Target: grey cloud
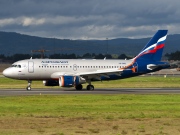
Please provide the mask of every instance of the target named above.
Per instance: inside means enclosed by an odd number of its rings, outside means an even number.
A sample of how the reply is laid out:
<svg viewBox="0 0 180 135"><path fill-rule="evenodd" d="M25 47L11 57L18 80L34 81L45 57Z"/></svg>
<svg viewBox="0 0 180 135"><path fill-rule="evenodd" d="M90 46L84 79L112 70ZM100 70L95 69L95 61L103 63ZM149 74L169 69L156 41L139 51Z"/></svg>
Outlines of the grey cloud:
<svg viewBox="0 0 180 135"><path fill-rule="evenodd" d="M179 33L180 23L180 9L178 5L180 5L180 0L145 0L147 1L141 0L90 0L46 0L0 0L0 30L7 31L12 31L38 36L54 37L65 38L100 38L131 37L141 37L150 36L158 29L169 29L170 33Z"/></svg>

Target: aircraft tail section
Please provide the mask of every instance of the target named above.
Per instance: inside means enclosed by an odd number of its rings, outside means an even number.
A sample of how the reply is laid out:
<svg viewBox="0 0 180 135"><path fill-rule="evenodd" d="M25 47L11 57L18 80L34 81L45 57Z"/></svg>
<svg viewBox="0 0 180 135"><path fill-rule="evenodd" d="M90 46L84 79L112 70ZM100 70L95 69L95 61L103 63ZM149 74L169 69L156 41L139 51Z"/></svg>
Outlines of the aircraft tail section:
<svg viewBox="0 0 180 135"><path fill-rule="evenodd" d="M140 59L149 60L156 61L160 61L162 56L163 51L165 44L165 42L168 30L158 30L157 32L146 45L142 50L134 59L136 61Z"/></svg>

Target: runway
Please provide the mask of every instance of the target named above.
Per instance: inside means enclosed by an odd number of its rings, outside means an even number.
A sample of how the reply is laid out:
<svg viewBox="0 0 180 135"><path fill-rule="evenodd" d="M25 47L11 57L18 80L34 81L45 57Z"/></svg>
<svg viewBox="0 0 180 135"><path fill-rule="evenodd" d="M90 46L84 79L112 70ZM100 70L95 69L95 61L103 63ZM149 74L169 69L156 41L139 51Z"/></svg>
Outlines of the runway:
<svg viewBox="0 0 180 135"><path fill-rule="evenodd" d="M33 89L30 91L29 91L22 89L0 89L0 96L14 96L37 95L62 95L75 94L73 95L80 94L114 94L180 94L180 88L162 88L154 88L136 89L127 89L123 88L119 89L120 88L116 89L98 89L91 91L83 90L81 91L77 91L73 89L53 89L49 88L51 89Z"/></svg>

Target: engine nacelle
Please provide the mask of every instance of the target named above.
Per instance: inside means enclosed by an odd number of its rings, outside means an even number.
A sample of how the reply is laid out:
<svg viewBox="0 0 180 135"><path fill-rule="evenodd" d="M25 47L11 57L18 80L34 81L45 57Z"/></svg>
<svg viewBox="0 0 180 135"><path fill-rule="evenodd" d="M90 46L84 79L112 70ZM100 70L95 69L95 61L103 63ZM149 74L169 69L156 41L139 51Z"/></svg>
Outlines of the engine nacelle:
<svg viewBox="0 0 180 135"><path fill-rule="evenodd" d="M44 87L45 86L59 86L59 81L57 80L43 80Z"/></svg>
<svg viewBox="0 0 180 135"><path fill-rule="evenodd" d="M77 76L61 76L59 79L59 86L64 87L72 87L77 85L80 84L86 83L86 80L84 78Z"/></svg>

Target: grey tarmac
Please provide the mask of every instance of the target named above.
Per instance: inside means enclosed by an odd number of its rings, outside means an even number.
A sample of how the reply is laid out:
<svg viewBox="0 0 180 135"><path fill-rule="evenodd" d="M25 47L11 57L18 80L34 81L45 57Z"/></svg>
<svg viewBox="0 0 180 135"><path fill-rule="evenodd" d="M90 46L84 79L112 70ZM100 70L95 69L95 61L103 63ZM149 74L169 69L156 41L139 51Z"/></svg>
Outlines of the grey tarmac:
<svg viewBox="0 0 180 135"><path fill-rule="evenodd" d="M29 91L22 89L0 89L0 96L18 96L35 95L62 95L67 94L65 95L72 94L107 94L180 94L180 88L142 88L127 88L129 89L123 88L106 88L96 89L92 91L85 90L77 91L73 89L56 89L50 88L48 89L33 89L30 91Z"/></svg>

